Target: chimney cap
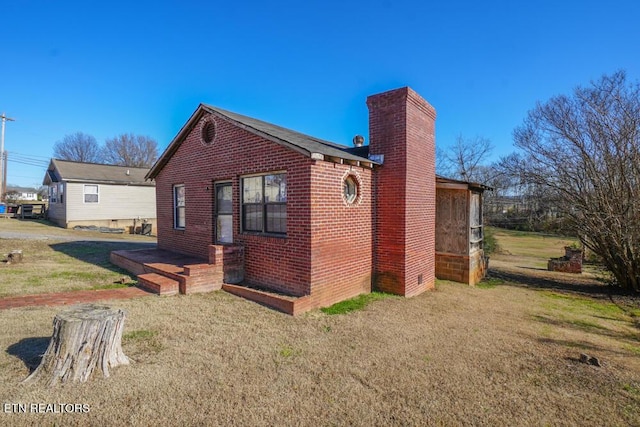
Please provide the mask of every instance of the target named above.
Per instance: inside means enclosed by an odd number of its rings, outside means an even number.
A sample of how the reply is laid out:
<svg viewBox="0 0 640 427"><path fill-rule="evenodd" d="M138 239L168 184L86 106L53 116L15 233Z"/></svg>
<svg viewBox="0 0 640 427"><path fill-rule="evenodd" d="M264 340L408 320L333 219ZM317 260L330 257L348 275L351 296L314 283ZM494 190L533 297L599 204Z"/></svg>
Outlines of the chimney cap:
<svg viewBox="0 0 640 427"><path fill-rule="evenodd" d="M353 139L353 145L356 147L362 147L364 143L364 137L361 135L355 135Z"/></svg>

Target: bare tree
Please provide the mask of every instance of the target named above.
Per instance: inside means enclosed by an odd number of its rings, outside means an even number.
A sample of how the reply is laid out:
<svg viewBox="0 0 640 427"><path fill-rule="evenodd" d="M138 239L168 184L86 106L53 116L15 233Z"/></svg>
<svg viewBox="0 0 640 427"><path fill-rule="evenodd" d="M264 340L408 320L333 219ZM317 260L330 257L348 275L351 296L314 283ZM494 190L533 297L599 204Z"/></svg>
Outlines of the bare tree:
<svg viewBox="0 0 640 427"><path fill-rule="evenodd" d="M158 157L157 142L150 137L130 134L122 134L111 139L107 139L105 143L104 154L105 162L110 164L134 167L151 167Z"/></svg>
<svg viewBox="0 0 640 427"><path fill-rule="evenodd" d="M82 162L101 163L102 159L102 151L96 140L93 136L79 132L67 135L61 140L55 143L53 149L53 157L58 159Z"/></svg>
<svg viewBox="0 0 640 427"><path fill-rule="evenodd" d="M462 135L459 135L453 145L448 148L448 150L441 155L442 170L448 170L454 172L455 177L467 181L475 181L480 178L479 169L482 164L492 152L493 147L489 139L478 136L466 140Z"/></svg>
<svg viewBox="0 0 640 427"><path fill-rule="evenodd" d="M514 130L515 143L524 153L511 162L511 171L525 182L547 188L559 202L559 207L584 245L602 258L605 265L612 273L619 287L640 292L640 189L640 84L628 82L625 72L619 71L612 75L603 77L586 87L577 87L571 96L557 96L531 110L521 126Z"/></svg>

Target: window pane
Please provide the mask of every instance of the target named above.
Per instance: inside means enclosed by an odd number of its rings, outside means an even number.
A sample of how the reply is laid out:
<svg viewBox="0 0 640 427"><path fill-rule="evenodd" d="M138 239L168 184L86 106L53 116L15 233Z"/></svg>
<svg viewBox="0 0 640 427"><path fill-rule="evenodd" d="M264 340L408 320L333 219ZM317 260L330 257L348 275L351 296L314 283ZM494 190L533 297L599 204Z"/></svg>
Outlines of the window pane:
<svg viewBox="0 0 640 427"><path fill-rule="evenodd" d="M286 210L286 204L270 204L266 206L267 217L266 220L266 231L273 233L286 233L286 219L287 215Z"/></svg>
<svg viewBox="0 0 640 427"><path fill-rule="evenodd" d="M218 214L232 214L232 186L226 184L216 186L216 209Z"/></svg>
<svg viewBox="0 0 640 427"><path fill-rule="evenodd" d="M97 203L98 201L98 186L96 185L84 185L84 199L85 203Z"/></svg>
<svg viewBox="0 0 640 427"><path fill-rule="evenodd" d="M263 219L262 209L263 205L243 205L243 230L248 231L263 231L262 227Z"/></svg>
<svg viewBox="0 0 640 427"><path fill-rule="evenodd" d="M286 174L279 174L277 175L265 175L265 203L274 202L287 202Z"/></svg>
<svg viewBox="0 0 640 427"><path fill-rule="evenodd" d="M344 195L345 199L348 203L352 203L356 200L357 194L357 185L355 180L351 175L345 178L343 185Z"/></svg>
<svg viewBox="0 0 640 427"><path fill-rule="evenodd" d="M185 196L185 185L175 185L174 188L174 210L175 228L186 228L186 223L185 214L186 212L185 207L186 203Z"/></svg>
<svg viewBox="0 0 640 427"><path fill-rule="evenodd" d="M218 215L216 223L216 241L219 243L233 243L232 227L233 228L231 215Z"/></svg>
<svg viewBox="0 0 640 427"><path fill-rule="evenodd" d="M178 186L174 186L175 195L175 205L178 206L184 207L185 205L185 187L182 185Z"/></svg>
<svg viewBox="0 0 640 427"><path fill-rule="evenodd" d="M185 208L183 207L177 207L175 213L176 211L176 228L185 228L186 224L185 217Z"/></svg>
<svg viewBox="0 0 640 427"><path fill-rule="evenodd" d="M262 203L262 177L250 177L248 178L243 178L243 203Z"/></svg>
<svg viewBox="0 0 640 427"><path fill-rule="evenodd" d="M470 226L473 227L481 225L481 216L480 195L477 193L472 193L471 197L470 210Z"/></svg>

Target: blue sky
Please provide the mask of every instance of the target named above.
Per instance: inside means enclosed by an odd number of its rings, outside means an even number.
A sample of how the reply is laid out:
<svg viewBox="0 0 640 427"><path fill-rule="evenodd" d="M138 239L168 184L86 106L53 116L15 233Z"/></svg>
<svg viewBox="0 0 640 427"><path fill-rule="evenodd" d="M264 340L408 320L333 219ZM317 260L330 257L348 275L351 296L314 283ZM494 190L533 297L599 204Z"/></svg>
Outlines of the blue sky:
<svg viewBox="0 0 640 427"><path fill-rule="evenodd" d="M17 0L0 5L0 111L17 120L6 124L5 147L9 157L7 183L26 186L40 186L54 143L68 134L79 131L93 135L102 144L105 139L127 132L151 136L163 151L201 101L339 143L349 144L354 134L368 135L366 96L402 86L411 86L437 109L436 144L445 148L460 134L466 137L482 136L493 141L495 158L513 151L511 134L536 103L622 68L633 81L640 79L640 2L632 0L585 1L416 1L394 0L354 1L190 1L71 1Z"/></svg>

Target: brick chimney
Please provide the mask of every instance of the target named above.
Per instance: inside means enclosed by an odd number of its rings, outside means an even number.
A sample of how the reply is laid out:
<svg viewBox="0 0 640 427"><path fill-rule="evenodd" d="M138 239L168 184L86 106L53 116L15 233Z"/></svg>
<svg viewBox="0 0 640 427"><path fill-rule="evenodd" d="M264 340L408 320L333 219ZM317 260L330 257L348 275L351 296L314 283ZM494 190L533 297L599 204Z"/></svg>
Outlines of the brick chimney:
<svg viewBox="0 0 640 427"><path fill-rule="evenodd" d="M384 156L383 165L375 170L373 185L373 249L374 289L406 296L414 296L434 287L435 275L435 109L410 88L406 87L367 97L369 112L369 154Z"/></svg>

